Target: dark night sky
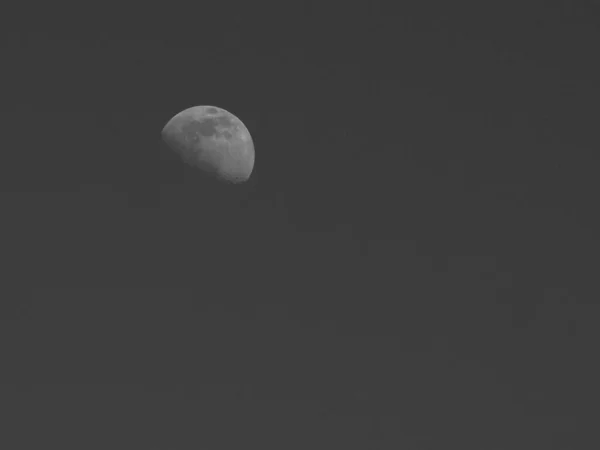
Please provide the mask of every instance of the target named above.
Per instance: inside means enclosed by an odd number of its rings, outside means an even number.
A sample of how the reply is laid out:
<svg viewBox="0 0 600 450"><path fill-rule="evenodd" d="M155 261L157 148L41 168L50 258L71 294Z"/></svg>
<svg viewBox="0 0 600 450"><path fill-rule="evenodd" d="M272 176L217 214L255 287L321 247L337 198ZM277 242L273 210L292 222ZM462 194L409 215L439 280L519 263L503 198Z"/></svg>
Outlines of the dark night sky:
<svg viewBox="0 0 600 450"><path fill-rule="evenodd" d="M599 220L596 214L599 82L600 8L583 2L495 2L462 1L440 6L405 1L394 10L321 4L230 5L174 11L72 11L66 16L4 30L1 173L2 257L7 261L2 298L3 403L15 431L65 441L77 448L96 448L85 443L128 442L128 448L230 448L240 441L265 448L425 448L589 448L600 392L597 387L598 287ZM198 104L218 105L240 116L252 134L256 150L255 170L249 182L235 187L215 183L165 149L159 136L163 126L176 112Z"/></svg>

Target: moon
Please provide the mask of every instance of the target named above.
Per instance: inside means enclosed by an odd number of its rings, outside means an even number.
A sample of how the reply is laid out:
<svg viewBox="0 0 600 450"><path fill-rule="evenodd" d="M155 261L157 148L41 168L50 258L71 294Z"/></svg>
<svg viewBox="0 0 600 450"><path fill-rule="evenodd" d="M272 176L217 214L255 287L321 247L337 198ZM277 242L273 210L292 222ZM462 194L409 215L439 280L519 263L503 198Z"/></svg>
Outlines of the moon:
<svg viewBox="0 0 600 450"><path fill-rule="evenodd" d="M172 117L164 127L161 134L164 141L170 149L176 152L190 166L197 167L223 181L235 183L240 183L248 180L253 170L255 157L254 146L250 133L241 120L231 113L222 108L214 106L196 106L184 110Z"/></svg>

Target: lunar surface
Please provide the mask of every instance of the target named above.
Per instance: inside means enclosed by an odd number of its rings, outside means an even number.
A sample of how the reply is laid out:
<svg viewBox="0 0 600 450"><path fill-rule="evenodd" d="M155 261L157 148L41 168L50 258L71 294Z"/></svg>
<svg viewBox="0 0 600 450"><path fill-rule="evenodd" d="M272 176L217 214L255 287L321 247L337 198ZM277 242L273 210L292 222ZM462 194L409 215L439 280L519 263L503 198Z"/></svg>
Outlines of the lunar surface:
<svg viewBox="0 0 600 450"><path fill-rule="evenodd" d="M197 167L221 180L236 183L247 181L252 172L255 158L253 141L248 130L241 120L229 112L221 108L213 106L195 106L187 109L175 115L165 126L162 131L162 137L169 148L178 153L187 164Z"/></svg>

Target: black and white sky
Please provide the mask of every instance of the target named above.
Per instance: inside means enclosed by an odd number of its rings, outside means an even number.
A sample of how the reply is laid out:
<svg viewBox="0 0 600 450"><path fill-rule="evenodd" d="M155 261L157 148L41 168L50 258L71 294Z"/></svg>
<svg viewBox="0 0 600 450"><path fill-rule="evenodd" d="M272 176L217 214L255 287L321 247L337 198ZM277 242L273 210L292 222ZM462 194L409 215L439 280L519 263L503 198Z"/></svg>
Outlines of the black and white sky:
<svg viewBox="0 0 600 450"><path fill-rule="evenodd" d="M195 5L188 9L104 10L41 11L33 22L17 20L3 32L2 61L3 84L0 210L2 214L2 259L6 260L2 292L2 352L7 356L3 384L17 431L39 422L40 434L54 440L65 433L77 448L91 448L85 442L131 442L154 448L228 448L240 441L272 448L416 448L584 448L591 441L597 401L598 287L599 224L597 204L600 9L592 2L405 2L387 9L367 2ZM182 162L162 145L160 131L174 114L195 105L217 105L237 115L251 131L257 153L251 180L238 186L219 184Z"/></svg>

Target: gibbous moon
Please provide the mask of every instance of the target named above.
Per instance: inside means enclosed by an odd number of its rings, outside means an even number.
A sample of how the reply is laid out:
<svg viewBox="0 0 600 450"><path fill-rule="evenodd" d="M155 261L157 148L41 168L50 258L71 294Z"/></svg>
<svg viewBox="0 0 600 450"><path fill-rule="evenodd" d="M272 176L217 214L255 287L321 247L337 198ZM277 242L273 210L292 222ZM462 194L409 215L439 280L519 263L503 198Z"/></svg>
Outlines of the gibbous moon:
<svg viewBox="0 0 600 450"><path fill-rule="evenodd" d="M247 181L253 170L255 155L253 142L248 130L241 120L228 111L215 106L195 106L187 109L175 115L165 126L162 131L162 137L169 148L178 153L187 164L197 167L221 180L236 183Z"/></svg>

